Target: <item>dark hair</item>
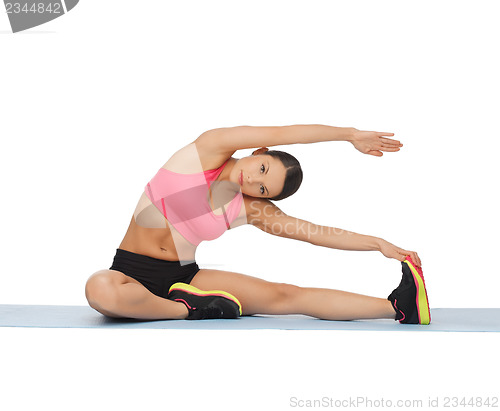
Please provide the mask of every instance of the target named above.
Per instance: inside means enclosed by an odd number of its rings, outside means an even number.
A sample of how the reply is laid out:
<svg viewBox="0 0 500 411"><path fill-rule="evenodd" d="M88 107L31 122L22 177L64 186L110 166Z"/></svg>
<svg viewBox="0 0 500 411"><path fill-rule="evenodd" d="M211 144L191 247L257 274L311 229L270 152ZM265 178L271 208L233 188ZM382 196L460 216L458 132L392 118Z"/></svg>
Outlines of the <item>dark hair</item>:
<svg viewBox="0 0 500 411"><path fill-rule="evenodd" d="M300 186L302 182L303 177L303 173L299 161L295 157L288 153L282 151L274 150L269 150L261 155L269 155L275 158L280 160L284 166L286 170L286 174L285 179L284 186L280 194L274 197L268 199L276 201L284 199L290 196L296 192Z"/></svg>

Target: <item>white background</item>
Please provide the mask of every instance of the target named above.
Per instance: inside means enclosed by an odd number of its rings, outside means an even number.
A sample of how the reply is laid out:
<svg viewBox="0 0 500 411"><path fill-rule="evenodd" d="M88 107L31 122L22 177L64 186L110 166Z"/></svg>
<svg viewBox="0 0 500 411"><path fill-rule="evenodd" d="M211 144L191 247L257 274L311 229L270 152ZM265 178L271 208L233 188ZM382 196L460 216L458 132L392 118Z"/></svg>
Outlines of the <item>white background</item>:
<svg viewBox="0 0 500 411"><path fill-rule="evenodd" d="M174 152L210 128L249 125L323 124L392 132L404 145L401 151L378 158L361 154L346 141L273 147L296 155L304 170L304 181L297 194L276 204L289 215L317 223L381 237L403 248L417 251L422 259L431 307L498 307L499 269L494 263L498 245L498 120L500 91L496 2L300 1L105 1L82 0L68 15L27 31L12 35L6 14L0 15L0 116L2 204L0 303L85 305L84 285L91 273L110 266L145 184ZM1 332L4 390L0 404L14 402L9 409L23 409L44 403L55 409L115 406L131 410L143 405L167 410L174 405L226 409L291 409L289 398L369 396L397 400L436 396L500 394L487 374L498 365L498 335L451 333L299 332L282 331L236 332L97 330L36 330L3 328ZM245 225L199 247L197 264L305 286L334 288L385 298L400 281L401 264L374 252L351 252L327 249L269 235ZM236 158L251 154L251 149L235 153Z"/></svg>

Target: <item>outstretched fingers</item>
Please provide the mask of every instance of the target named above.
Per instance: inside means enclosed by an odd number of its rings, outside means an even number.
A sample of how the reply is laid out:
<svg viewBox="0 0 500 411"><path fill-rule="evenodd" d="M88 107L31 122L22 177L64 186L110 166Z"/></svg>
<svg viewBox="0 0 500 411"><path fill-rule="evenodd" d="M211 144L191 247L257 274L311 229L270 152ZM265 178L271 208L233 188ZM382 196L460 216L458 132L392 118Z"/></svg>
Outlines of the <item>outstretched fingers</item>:
<svg viewBox="0 0 500 411"><path fill-rule="evenodd" d="M378 145L377 149L380 152L384 151L387 152L395 152L399 151L401 146L403 146L400 141L392 139L383 136L393 136L394 134L395 133L391 133L381 132L376 134L378 134L379 147ZM379 156L382 154L381 152Z"/></svg>

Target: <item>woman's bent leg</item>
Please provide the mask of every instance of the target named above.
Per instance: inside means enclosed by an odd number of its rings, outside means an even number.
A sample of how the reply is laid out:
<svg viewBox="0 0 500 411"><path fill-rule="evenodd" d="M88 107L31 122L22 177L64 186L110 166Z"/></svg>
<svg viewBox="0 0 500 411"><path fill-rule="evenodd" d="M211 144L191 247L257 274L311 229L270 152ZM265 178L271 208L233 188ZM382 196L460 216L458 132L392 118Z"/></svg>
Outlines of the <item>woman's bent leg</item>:
<svg viewBox="0 0 500 411"><path fill-rule="evenodd" d="M88 280L86 284L85 293L90 306L105 315L110 317L121 318L131 318L149 320L178 319L183 319L187 317L188 311L184 304L159 297L152 293L138 281L116 270L101 270L92 275Z"/></svg>
<svg viewBox="0 0 500 411"><path fill-rule="evenodd" d="M195 276L191 282L192 285L204 290L218 289L226 291L238 298L242 305L243 315L262 314L302 314L328 320L345 320L382 318L395 319L396 314L389 300L359 294L336 290L320 288L310 288L300 287L288 284L270 282L243 274L218 270L201 269Z"/></svg>

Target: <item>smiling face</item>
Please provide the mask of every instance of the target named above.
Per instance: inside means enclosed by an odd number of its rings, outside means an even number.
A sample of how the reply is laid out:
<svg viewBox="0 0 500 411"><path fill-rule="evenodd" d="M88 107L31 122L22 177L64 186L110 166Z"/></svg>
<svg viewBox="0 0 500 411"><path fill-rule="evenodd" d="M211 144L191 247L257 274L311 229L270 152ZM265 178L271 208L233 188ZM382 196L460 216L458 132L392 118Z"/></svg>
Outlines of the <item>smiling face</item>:
<svg viewBox="0 0 500 411"><path fill-rule="evenodd" d="M239 159L235 162L230 174L229 179L240 187L241 192L249 196L263 198L271 198L280 194L284 186L286 174L286 169L281 161L269 155L261 154L256 154Z"/></svg>

